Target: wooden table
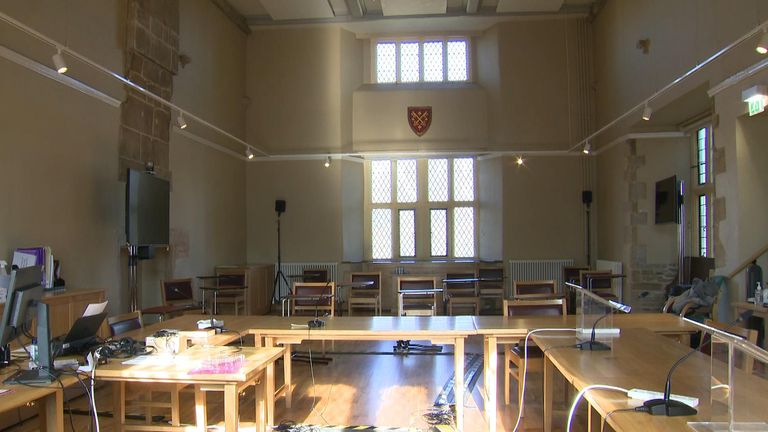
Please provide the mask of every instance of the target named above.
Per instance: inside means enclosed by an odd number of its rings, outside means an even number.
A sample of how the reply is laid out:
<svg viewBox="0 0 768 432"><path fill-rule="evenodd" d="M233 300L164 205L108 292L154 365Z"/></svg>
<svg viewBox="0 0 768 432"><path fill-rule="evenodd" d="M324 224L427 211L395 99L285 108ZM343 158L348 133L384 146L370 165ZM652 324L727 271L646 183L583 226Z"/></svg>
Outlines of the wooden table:
<svg viewBox="0 0 768 432"><path fill-rule="evenodd" d="M252 317L252 326L250 333L254 334L258 345L263 337L266 346L284 345L284 371L285 383L280 392L285 394L286 407L290 408L292 398L291 375L291 345L300 343L306 340L428 340L435 344L453 345L455 374L454 389L456 405L456 421L458 430L463 430L464 366L464 342L466 337L475 333L475 328L471 317L466 316L444 317L332 317L324 318L326 325L321 328L291 328L291 324L306 325L308 317L284 317Z"/></svg>
<svg viewBox="0 0 768 432"><path fill-rule="evenodd" d="M122 337L131 337L139 341L143 341L147 336L151 336L160 329L171 329L183 331L191 331L198 330L197 325L197 320L207 320L211 317L208 315L183 315L152 324L120 335ZM225 345L247 335L249 330L252 326L254 316L215 315L215 319L224 321L224 325L225 331L219 334L213 334L208 337L206 343L210 345Z"/></svg>
<svg viewBox="0 0 768 432"><path fill-rule="evenodd" d="M553 374L555 367L578 391L592 384L612 385L628 389L635 388L663 391L668 371L675 362L690 351L689 347L675 342L646 329L628 328L621 330L621 335L612 339L612 351L586 351L563 347L577 342L573 333L557 336L550 333L534 334L531 338L545 353L544 382L544 432L551 431ZM711 411L711 396L716 397L711 389L711 358L703 353L696 353L681 367L676 370L672 382L672 393L699 397L699 413L695 416L675 417L655 416L639 412L617 412L608 417L607 422L614 430L638 432L688 430L687 421L707 421ZM592 412L592 408L603 418L614 410L629 408L639 405L638 401L632 401L620 392L593 389L584 396L591 407L588 422L590 426L596 418Z"/></svg>
<svg viewBox="0 0 768 432"><path fill-rule="evenodd" d="M125 423L125 386L127 382L189 384L195 385L197 429L205 432L207 424L205 412L205 391L224 391L224 405L225 431L234 432L238 431L239 413L239 392L247 386L257 384L256 380L261 378L262 382L257 385L256 397L257 430L265 431L268 425L274 424L273 414L274 386L274 361L281 357L284 350L276 347L264 348L244 347L240 349L229 347L221 347L207 348L196 346L173 358L170 362L134 364L128 365L119 360L97 367L95 373L97 379L114 382L113 388L116 429L121 431ZM191 373L202 362L222 349L230 350L221 355L244 355L244 361L238 371L206 374ZM130 425L132 430L161 431L179 430L179 427L151 425L145 426Z"/></svg>
<svg viewBox="0 0 768 432"><path fill-rule="evenodd" d="M483 335L485 400L485 413L490 431L496 431L498 356L498 345L516 343L522 341L531 329L552 328L573 329L578 326L578 315L566 315L568 316L530 317L478 316L473 317L477 333ZM613 319L613 325L620 328L645 328L662 335L672 336L678 339L687 346L690 334L696 330L676 315L671 314L640 313L615 315Z"/></svg>
<svg viewBox="0 0 768 432"><path fill-rule="evenodd" d="M0 395L0 410L5 411L22 407L32 402L36 402L38 407L39 423L41 430L64 432L63 390L59 382L55 381L48 386L32 387L16 384L12 385L0 384L0 389L10 389L11 391ZM63 385L67 386L77 382L75 377L70 375L62 375L61 380ZM0 371L0 383L9 376L11 372L15 372L16 368L11 367Z"/></svg>

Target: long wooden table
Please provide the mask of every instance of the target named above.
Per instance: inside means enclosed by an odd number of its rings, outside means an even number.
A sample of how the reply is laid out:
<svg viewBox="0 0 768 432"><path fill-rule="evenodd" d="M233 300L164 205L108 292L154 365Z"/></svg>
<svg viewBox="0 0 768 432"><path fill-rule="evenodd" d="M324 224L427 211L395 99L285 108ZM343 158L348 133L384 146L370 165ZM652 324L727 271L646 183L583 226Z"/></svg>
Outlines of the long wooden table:
<svg viewBox="0 0 768 432"><path fill-rule="evenodd" d="M497 385L498 363L498 345L517 343L524 339L529 331L536 329L551 328L574 329L579 325L578 316L574 315L566 316L513 317L493 316L477 316L473 317L477 334L483 335L485 400L484 404L486 417L489 431L496 431L497 415ZM671 336L678 339L687 346L689 335L696 330L677 316L672 314L641 313L616 315L613 318L613 326L623 329L628 328L645 328L661 335Z"/></svg>
<svg viewBox="0 0 768 432"><path fill-rule="evenodd" d="M637 388L658 391L663 391L668 371L675 362L690 351L688 347L656 334L650 329L622 329L620 336L611 339L612 351L584 351L564 346L575 344L577 340L573 333L554 335L550 333L535 334L531 337L536 344L545 351L544 384L544 431L549 432L552 426L552 386L555 367L578 391L592 384L612 385L628 389ZM684 366L677 369L673 377L672 393L698 397L700 401L699 414L695 416L677 417L654 416L640 412L614 412L606 420L614 430L636 432L688 430L687 421L707 421L711 412L711 396L715 397L711 388L711 358L703 353L696 353L686 361ZM616 410L636 407L640 402L632 401L623 393L604 390L591 390L584 397L601 418ZM590 409L590 424L595 420Z"/></svg>
<svg viewBox="0 0 768 432"><path fill-rule="evenodd" d="M247 386L256 384L256 379L263 378L261 383L257 387L256 396L257 430L266 431L266 426L274 424L272 404L274 393L274 361L281 357L284 350L280 348L228 347L219 347L207 348L196 346L176 356L169 362L151 362L135 364L126 364L121 361L112 361L106 365L96 367L96 379L114 382L113 388L116 426L117 430L121 430L125 424L125 415L124 404L126 391L125 386L127 382L190 384L195 386L197 422L197 429L204 432L207 426L205 411L205 391L215 390L224 392L224 405L225 431L234 432L238 431L239 413L239 392ZM225 371L214 373L193 373L194 369L211 356L216 356L223 349L232 350L221 355L244 355L244 361L236 371ZM160 431L178 430L178 427L153 425L143 426L130 425L132 430Z"/></svg>
<svg viewBox="0 0 768 432"><path fill-rule="evenodd" d="M0 394L0 410L5 411L22 407L32 402L36 402L38 407L39 423L41 430L63 432L64 426L63 390L59 382L54 382L45 386L38 384L39 387L32 387L16 384L12 385L0 384L0 389L11 391ZM76 377L65 375L60 378L64 386L76 383ZM0 382L10 376L10 372L15 372L16 368L8 368L0 372Z"/></svg>
<svg viewBox="0 0 768 432"><path fill-rule="evenodd" d="M324 318L326 326L319 328L292 328L291 324L306 325L308 317L284 317L264 316L252 319L253 325L250 331L254 335L258 344L263 338L266 346L284 345L286 349L284 355L284 370L285 384L281 390L285 393L286 406L290 408L292 396L291 377L291 346L306 340L426 340L436 344L453 345L455 374L454 388L456 412L456 421L458 430L463 430L464 366L464 343L467 336L475 334L475 327L471 317L447 317L443 316L431 317L334 317Z"/></svg>

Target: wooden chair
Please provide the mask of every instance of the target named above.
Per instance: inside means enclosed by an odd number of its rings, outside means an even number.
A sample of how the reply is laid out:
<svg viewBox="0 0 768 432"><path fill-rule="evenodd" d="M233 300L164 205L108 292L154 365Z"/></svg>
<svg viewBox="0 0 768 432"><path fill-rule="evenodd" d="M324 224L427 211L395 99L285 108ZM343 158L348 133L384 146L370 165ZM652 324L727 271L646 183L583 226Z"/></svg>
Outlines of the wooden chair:
<svg viewBox="0 0 768 432"><path fill-rule="evenodd" d="M513 298L518 299L540 299L553 298L557 295L555 294L556 284L554 280L515 280L513 283Z"/></svg>
<svg viewBox="0 0 768 432"><path fill-rule="evenodd" d="M213 309L219 314L219 305L231 305L235 315L239 315L241 309L244 315L248 313L248 276L247 272L241 269L231 268L233 269L217 268L216 273L217 288L232 288L227 290L219 291L216 297L216 303Z"/></svg>
<svg viewBox="0 0 768 432"><path fill-rule="evenodd" d="M369 281L374 283L372 285L361 287L351 287L349 291L348 300L348 315L352 315L353 308L358 307L372 308L375 315L381 315L381 272L355 272L351 274L351 282L364 282Z"/></svg>
<svg viewBox="0 0 768 432"><path fill-rule="evenodd" d="M479 296L482 298L491 298L502 299L504 296L504 274L502 268L480 268L478 271L478 278L481 279L478 283Z"/></svg>
<svg viewBox="0 0 768 432"><path fill-rule="evenodd" d="M141 311L143 316L150 315L158 315L161 322L166 318L190 312L200 313L201 305L195 302L193 293L192 278L161 280L162 305L146 308Z"/></svg>
<svg viewBox="0 0 768 432"><path fill-rule="evenodd" d="M581 281L580 278L581 271L589 271L590 267L565 266L567 267L563 267L563 283L568 282L579 285ZM561 292L565 294L569 308L568 313L571 314L576 314L576 294L574 290L570 289L563 285L561 288Z"/></svg>
<svg viewBox="0 0 768 432"><path fill-rule="evenodd" d="M435 277L400 277L398 280L398 316L432 316L437 314L437 297L436 292L422 292L424 291L435 290L438 285Z"/></svg>
<svg viewBox="0 0 768 432"><path fill-rule="evenodd" d="M115 337L123 333L133 330L139 329L143 327L142 316L140 311L135 311L107 318L107 323L110 330L111 336Z"/></svg>
<svg viewBox="0 0 768 432"><path fill-rule="evenodd" d="M472 315L479 315L480 305L480 298L477 291L477 283L473 281L469 282L445 282L444 284L448 301L448 315L452 316L454 307L471 307L473 312ZM474 279L477 277L472 273L447 273L446 280L469 279Z"/></svg>
<svg viewBox="0 0 768 432"><path fill-rule="evenodd" d="M707 319L704 324L730 334L740 337L749 342L756 344L758 335L757 330L744 328L739 326L729 324ZM754 372L754 358L743 353L737 367L750 375ZM717 338L715 338L709 346L709 348L706 352L711 355L713 354L715 347L718 343Z"/></svg>
<svg viewBox="0 0 768 432"><path fill-rule="evenodd" d="M124 430L150 430L152 421L152 408L158 408L170 410L171 414L171 426L180 426L180 408L179 391L187 385L183 384L153 383L121 383L127 387L125 394L136 394L140 398L133 400L121 400L126 409L128 406L143 408L146 426L137 426L125 425ZM124 333L143 328L141 312L136 311L107 318L107 322L113 337L117 337ZM170 393L170 402L160 402L153 398L153 392L163 392Z"/></svg>
<svg viewBox="0 0 768 432"><path fill-rule="evenodd" d="M618 300L618 298L613 290L613 279L611 278L612 274L610 271L595 271L589 270L580 272L580 285L585 289L589 290L598 295L607 299Z"/></svg>
<svg viewBox="0 0 768 432"><path fill-rule="evenodd" d="M563 297L558 299L532 300L503 300L503 316L564 316L567 312L567 303ZM518 381L518 400L520 404L523 393L522 373L524 358L524 344L511 346L506 345L504 351L504 378L505 404L510 404L510 376ZM544 362L543 352L529 340L527 354L527 373L536 372L543 372Z"/></svg>
<svg viewBox="0 0 768 432"><path fill-rule="evenodd" d="M308 312L311 314L320 316L326 313L331 316L335 316L335 304L336 286L335 282L294 282L292 290L293 297L291 301L292 314L299 312Z"/></svg>

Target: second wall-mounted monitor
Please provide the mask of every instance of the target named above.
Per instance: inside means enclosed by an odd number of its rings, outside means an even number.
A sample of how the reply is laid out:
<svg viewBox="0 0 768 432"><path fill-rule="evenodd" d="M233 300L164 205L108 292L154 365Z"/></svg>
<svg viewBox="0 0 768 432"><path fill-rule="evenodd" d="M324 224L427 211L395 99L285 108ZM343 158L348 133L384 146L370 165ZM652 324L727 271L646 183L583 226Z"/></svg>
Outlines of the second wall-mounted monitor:
<svg viewBox="0 0 768 432"><path fill-rule="evenodd" d="M655 185L655 224L674 223L680 224L680 211L681 199L680 184L675 175L659 181Z"/></svg>

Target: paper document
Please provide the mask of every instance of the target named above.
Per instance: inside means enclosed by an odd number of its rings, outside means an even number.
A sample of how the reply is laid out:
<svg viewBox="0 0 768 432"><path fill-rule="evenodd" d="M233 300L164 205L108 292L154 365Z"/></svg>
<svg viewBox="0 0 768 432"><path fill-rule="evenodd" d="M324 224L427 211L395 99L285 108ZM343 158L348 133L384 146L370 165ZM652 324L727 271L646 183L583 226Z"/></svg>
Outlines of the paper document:
<svg viewBox="0 0 768 432"><path fill-rule="evenodd" d="M13 256L12 265L16 265L20 268L24 268L33 266L37 265L37 259L38 259L37 255L32 254L18 251L15 251Z"/></svg>
<svg viewBox="0 0 768 432"><path fill-rule="evenodd" d="M83 317L86 317L100 314L104 312L109 301L105 301L102 303L98 303L88 304L83 314Z"/></svg>

